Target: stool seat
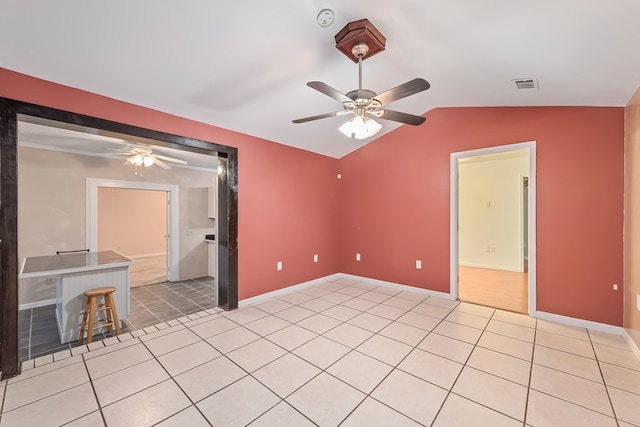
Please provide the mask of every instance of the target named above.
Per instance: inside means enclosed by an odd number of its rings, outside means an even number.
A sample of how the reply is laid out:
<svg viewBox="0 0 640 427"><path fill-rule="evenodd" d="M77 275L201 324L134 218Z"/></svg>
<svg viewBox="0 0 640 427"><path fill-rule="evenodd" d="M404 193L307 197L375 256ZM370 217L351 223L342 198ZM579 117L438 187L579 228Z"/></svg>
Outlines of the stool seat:
<svg viewBox="0 0 640 427"><path fill-rule="evenodd" d="M107 326L109 332L113 332L115 325L116 335L119 335L121 331L116 308L113 298L113 294L117 289L112 286L105 286L86 290L82 293L86 298L85 306L78 341L82 342L85 333L87 333L87 343L92 343L93 331ZM104 313L104 317L96 319L97 313ZM103 297L103 303L98 305L97 298Z"/></svg>
<svg viewBox="0 0 640 427"><path fill-rule="evenodd" d="M82 294L87 297L103 296L116 291L116 288L112 286L109 286L105 287L99 287L86 290Z"/></svg>

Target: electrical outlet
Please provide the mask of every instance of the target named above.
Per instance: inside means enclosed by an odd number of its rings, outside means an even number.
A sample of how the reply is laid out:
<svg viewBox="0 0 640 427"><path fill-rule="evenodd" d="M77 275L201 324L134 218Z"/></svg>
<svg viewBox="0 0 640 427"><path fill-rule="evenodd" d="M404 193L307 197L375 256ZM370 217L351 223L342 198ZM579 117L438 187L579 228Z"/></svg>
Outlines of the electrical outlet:
<svg viewBox="0 0 640 427"><path fill-rule="evenodd" d="M277 271L278 271L282 270L283 266L282 262L280 261L278 262L277 263Z"/></svg>
<svg viewBox="0 0 640 427"><path fill-rule="evenodd" d="M613 284L613 290L616 291L618 290L618 286L617 284Z"/></svg>
<svg viewBox="0 0 640 427"><path fill-rule="evenodd" d="M53 276L47 276L45 280L45 283L48 284L54 284L55 282L55 277Z"/></svg>
<svg viewBox="0 0 640 427"><path fill-rule="evenodd" d="M191 236L193 235L193 231L191 230L187 230L187 236Z"/></svg>
<svg viewBox="0 0 640 427"><path fill-rule="evenodd" d="M416 269L421 269L422 267L422 261L420 260L416 260Z"/></svg>
<svg viewBox="0 0 640 427"><path fill-rule="evenodd" d="M337 179L341 179L342 177L342 175L341 174L337 174Z"/></svg>
<svg viewBox="0 0 640 427"><path fill-rule="evenodd" d="M495 248L496 250L495 246L491 246L490 248L490 252L493 253L495 253Z"/></svg>
<svg viewBox="0 0 640 427"><path fill-rule="evenodd" d="M361 259L361 255L358 253L356 253L356 261L360 261Z"/></svg>
<svg viewBox="0 0 640 427"><path fill-rule="evenodd" d="M318 261L318 255L316 254L315 253L313 259L316 264Z"/></svg>

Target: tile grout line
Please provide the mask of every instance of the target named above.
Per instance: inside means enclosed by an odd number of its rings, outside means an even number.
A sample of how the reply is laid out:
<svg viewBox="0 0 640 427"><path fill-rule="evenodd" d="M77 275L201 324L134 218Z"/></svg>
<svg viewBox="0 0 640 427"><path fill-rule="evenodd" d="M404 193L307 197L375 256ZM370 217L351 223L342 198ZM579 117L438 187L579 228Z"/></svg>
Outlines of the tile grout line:
<svg viewBox="0 0 640 427"><path fill-rule="evenodd" d="M528 408L531 389L531 385L533 370L535 351L536 346L537 330L537 318L536 321L536 326L534 329L534 335L531 355L531 359L527 389L525 405L525 411L523 423L523 427L526 426L529 407Z"/></svg>
<svg viewBox="0 0 640 427"><path fill-rule="evenodd" d="M317 336L290 351L287 349L278 345L277 343L274 343L267 338L261 336L261 338L266 339L279 347L285 349L286 353L261 367L255 370L254 372L274 362L279 359L283 358L285 355L290 354L294 356L299 358L314 367L320 369L320 372L319 372L287 395L285 398L280 398L280 396L272 390L266 385L262 383L259 379L254 377L252 373L249 373L249 375L277 396L284 402L295 409L296 411L300 413L308 419L314 424L317 425L316 423L311 420L304 414L292 405L287 402L285 399L292 395L296 392L319 376L324 373L346 385L351 388L365 395L363 399L345 416L345 418L340 421L339 424L342 424L361 404L369 397L379 402L378 400L370 396L377 387L377 385L370 393L365 393L358 389L352 385L337 377L331 374L328 370L330 368L348 355L353 352L357 352L361 354L365 353L358 352L355 348L351 348L339 342L334 340L329 337L323 335L331 331L344 324L347 324L352 326L357 327L346 322L352 319L365 312L360 312L359 314L347 320L336 319L329 316L326 316L331 318L340 322L339 324L329 329L321 334L316 334ZM340 345L347 347L349 351L340 357L325 368L321 368L293 353L293 350L297 349L297 348L301 347L314 339L319 337L323 337ZM297 325L297 323L304 320L317 314L321 314L323 312L315 312L312 315L300 320L297 322L290 324L296 325L305 329L310 330L301 326ZM397 367L393 366L391 370L378 384L378 385L382 383L393 371ZM358 346L363 344L374 336L379 334L377 333L372 333L374 334L358 345ZM378 303L370 308L376 307L382 303ZM349 299L349 300L354 299L359 297L356 296ZM381 405L382 404L388 407L389 406L380 401ZM293 305L301 307L301 304L295 304ZM410 419L412 419L404 414L402 415ZM342 304L338 304L334 304L332 307ZM312 297L320 299L323 297ZM338 291L333 291L324 295L334 292ZM258 418L265 414L261 414L257 419ZM313 296L309 294L305 294L305 295ZM372 356L369 356L365 354L368 358ZM307 301L300 303L303 304ZM309 331L315 333L315 331ZM385 362L380 361L384 364ZM389 299L388 297L385 301ZM417 302L416 306L419 304ZM254 308L259 308L254 306ZM274 313L270 315L275 315ZM379 360L374 358L373 358L375 360ZM402 359L399 363L397 364L401 363ZM366 329L360 328L364 330ZM274 331L274 333L276 332L278 331ZM359 310L353 309L359 311ZM324 300L327 301L329 300ZM289 301L284 301L287 302ZM283 311L285 310L280 310ZM410 310L405 310L408 311ZM389 337L384 337L387 338ZM402 343L405 344L407 343Z"/></svg>
<svg viewBox="0 0 640 427"><path fill-rule="evenodd" d="M449 397L453 393L453 389L462 373L473 353L478 346L478 342L486 330L489 323L495 314L495 308L492 314L477 340L476 340L463 365L452 384L447 393L443 401L435 415L430 425L432 427L435 423ZM481 404L470 399L464 398L482 406L486 407L485 405ZM488 408L503 415L508 416L492 408ZM440 322L440 323L444 321L448 315ZM460 305L458 304L451 312Z"/></svg>
<svg viewBox="0 0 640 427"><path fill-rule="evenodd" d="M91 386L98 409L100 413L101 418L105 426L107 426L107 424L103 411L102 405L101 405L97 395L93 381L93 380L89 371L84 354L81 354L82 362L86 371L89 382ZM89 414L84 414L87 415Z"/></svg>
<svg viewBox="0 0 640 427"><path fill-rule="evenodd" d="M221 389L208 395L208 396L202 399L203 400L232 385L236 383L242 379L248 376L252 378L267 389L276 395L279 399L278 403L277 403L269 408L264 412L256 417L252 422L261 417L270 411L276 406L283 402L287 405L292 408L298 413L299 413L307 419L309 419L308 417L295 407L290 404L285 399L290 396L304 386L319 376L320 374L325 373L335 379L356 390L365 395L363 399L352 409L340 423L341 424L348 420L351 416L363 403L369 397L384 406L394 411L399 413L408 418L411 419L409 416L390 406L378 400L371 396L374 392L388 377L392 373L396 370L401 370L399 371L406 372L399 368L400 364L409 357L409 355L413 353L418 347L429 335L433 334L443 336L453 340L464 342L455 338L440 334L434 331L437 327L445 321L449 315L455 311L459 306L459 304L453 308L449 309L449 313L445 317L441 318L435 326L429 330L425 336L421 339L415 345L411 345L411 349L409 351L405 356L401 358L399 362L393 366L390 372L381 380L377 384L369 393L364 393L355 387L343 380L335 376L328 372L330 368L353 352L357 352L363 354L356 349L358 346L369 340L377 335L382 337L396 341L407 345L406 342L399 341L391 337L388 337L379 333L391 324L397 322L409 326L413 326L397 321L401 316L392 321L387 325L376 332L371 331L354 324L348 323L349 321L358 316L365 313L378 317L382 319L391 320L387 318L380 316L376 314L369 313L369 309L370 310L381 305L387 306L384 301L385 302L394 297L394 295L380 302L372 301L377 304L367 310L363 311L354 309L360 313L350 319L344 320L336 319L331 317L331 318L340 322L335 326L325 331L321 334L319 334L298 324L300 322L310 317L324 313L321 311L309 310L314 313L305 318L292 323L283 318L283 320L290 324L264 335L256 333L246 326L248 324L259 321L266 318L271 316L278 317L275 313L270 313L255 306L252 308L256 308L263 313L267 313L264 317L257 319L241 324L231 318L227 318L227 316L221 316L214 314L208 313L208 315L212 317L211 321L212 320L223 317L231 321L238 326L248 330L257 335L258 337L257 339L235 349L229 352L220 354L232 363L237 366L244 372L247 374L239 379L227 385ZM345 354L340 357L324 369L320 369L320 372L307 381L292 392L285 398L281 398L278 394L274 393L271 389L258 380L253 374L262 368L287 355L290 354L296 357L300 357L293 353L294 350L306 344L308 341L290 350L287 349L272 341L267 338L268 336L290 326L295 325L309 331L313 332L317 336L315 337L323 336L330 331L345 324L374 333L364 341L353 348L352 349L350 345L346 346L349 351ZM254 370L251 373L244 369L227 356L227 354L237 350L261 339L263 339L285 350L285 353L279 357ZM430 425L434 425L436 422L447 400L451 394L457 394L452 392L452 390L455 386L456 382L458 381L461 374L465 367L469 366L468 363L474 351L479 347L479 341L483 334L489 330L487 330L489 323L493 320L495 320L495 316L498 310L494 310L492 315L487 323L481 331L482 331L478 339L477 339L465 361L462 365L462 368L456 377L453 383L449 389L443 401L435 415ZM527 386L527 390L524 413L524 418L523 425L526 425L527 417L529 409L528 405L531 389L533 366L534 363L533 358L535 354L536 346L536 342L538 330L537 322L536 327L532 329L534 329L534 336L531 356L532 358L530 362L529 377L528 385ZM595 358L598 364L599 371L603 381L603 384L607 393L608 398L614 415L613 416L616 422L619 426L619 421L615 412L609 391L605 381L601 363L605 363L600 361L596 354ZM157 357L149 350L145 343L138 339L143 345L152 355L154 359L159 363L172 380L177 384L174 377L170 374L166 370L163 365L159 361ZM412 308L408 309L403 308L399 307L395 307L403 311L404 313L403 315L409 312L414 309L419 305L429 299L431 297L428 297L412 306ZM357 298L359 298L364 294L359 294L361 295L351 297L349 300L346 300L341 303L334 303L333 301L325 300L321 297L311 297L313 298L322 299L331 303L334 304L332 307L340 305L343 305L344 302L350 301ZM181 322L184 327L199 338L199 342L204 341L209 345L216 348L207 342L205 338L197 334L192 330L190 326L186 326L186 324ZM495 409L491 408L487 406L474 401L475 400L467 399L481 406L513 419L513 417L507 415ZM583 406L554 396L547 393L542 393L551 396L555 398L576 406L584 408ZM199 409L193 401L187 396L186 396L191 403L192 401L192 406L196 406L196 408L202 417L208 422L209 421ZM588 330L589 341L593 350L595 355L594 342L591 337ZM89 375L89 380L92 386L93 391L97 402L97 395L90 376ZM414 375L408 372L407 374L433 385L432 383ZM102 408L98 402L99 410L101 411L101 415L104 423L105 422L104 415L102 412ZM448 360L453 360L438 354L430 352L426 350L423 350L440 357L443 357ZM85 357L83 354L82 359L88 374L88 369L86 363ZM169 416L165 420L185 410L185 408ZM3 411L4 405L5 400L3 396L3 401L2 408L0 408L0 414L2 414L2 409ZM119 400L119 401L132 396L136 394L141 392L142 390ZM9 384L5 385L4 396L6 396L7 392L8 385ZM554 349L555 350L570 354L576 354L562 350ZM487 372L487 374L493 375L499 378L505 379L498 375ZM325 338L343 345L345 345L328 337ZM508 335L504 335L500 333L499 335L511 338L516 339ZM454 322L452 323L459 324L465 326L469 326L463 323ZM178 384L178 388L186 395L186 394L182 388ZM491 350L501 354L507 354L495 350ZM376 288L369 290L365 293L374 291ZM290 303L294 306L300 306L300 304L296 304ZM558 369L550 368L556 370L560 372L564 372ZM555 332L544 331L546 332L555 334ZM444 388L434 384L435 386L444 389ZM564 336L566 335L560 334L556 334L560 336ZM331 291L330 293L338 292L336 291ZM162 337L164 335L160 335L158 338ZM519 341L527 342L528 341L520 340ZM585 356L577 355L576 356L583 357ZM462 313L465 313L465 312L457 310ZM576 377L583 378L577 375L576 375ZM163 420L157 421L162 423ZM159 323L167 323L161 321ZM373 359L380 360L374 357ZM565 372L570 375L574 375L566 372ZM32 327L30 324L30 331ZM467 314L474 314L472 313L466 313ZM209 317L207 316L200 316L203 317ZM163 382L162 380L158 385ZM148 387L143 390L149 389ZM315 424L311 419L310 421ZM174 352L179 349L175 349ZM113 351L119 351L118 349ZM303 359L302 359L309 363L311 363ZM472 369L478 369L477 367ZM152 387L158 384L154 384ZM395 306L388 306L389 307L393 307ZM342 295L347 295L346 293ZM350 308L352 307L344 306ZM517 326L522 326L521 324ZM179 348L184 348L184 346ZM480 348L485 348L484 346ZM373 357L368 355L367 355L369 357ZM514 355L510 357L515 357ZM512 324L509 321L508 323ZM170 334L175 332L171 332ZM521 360L523 359L517 358ZM314 366L316 365L310 364ZM232 328L235 329L236 327ZM160 332L161 330L157 331ZM588 378L585 379L589 380ZM307 295L309 294L304 294ZM365 298L360 298L363 299ZM427 316L430 317L432 316ZM177 332L179 331L174 331ZM220 332L223 333L225 332ZM496 332L491 332L494 333ZM220 334L215 334L218 335ZM152 338L155 339L157 338ZM381 362L384 363L386 362ZM40 365L43 366L45 365ZM200 366L202 365L197 365ZM618 366L620 365L615 365ZM597 412L599 411L594 411Z"/></svg>
<svg viewBox="0 0 640 427"><path fill-rule="evenodd" d="M598 366L598 370L602 379L602 383L606 393L613 415L615 421L617 426L620 426L619 421L608 389L606 380L602 371L602 366L601 368L600 360L596 351L593 340L591 339L591 335L588 328L586 328L587 336L588 334L590 344L595 356L596 362Z"/></svg>
<svg viewBox="0 0 640 427"><path fill-rule="evenodd" d="M202 416L205 421L212 427L214 426L208 419L201 411L197 405L180 385L175 378L165 367L158 359L154 353L147 346L144 341L140 340L142 344L153 357L153 358L161 367L167 374L172 382L175 384L188 400L191 404ZM188 408L184 408L176 413L170 415L166 418L155 423L153 425L159 424L166 420L187 409ZM210 345L207 341L199 336L188 327L185 328L196 335L196 336L209 345ZM167 353L166 354L176 351L187 346L184 346ZM160 381L162 382L153 385L150 387L160 384L165 381ZM201 366L204 364L209 362L207 361L202 364L197 366ZM205 396L202 400L206 399L209 396ZM217 358L211 359L213 360L218 359ZM152 341L152 339L148 341ZM214 349L216 348L212 346ZM188 372L188 370L184 372ZM216 393L214 392L212 395Z"/></svg>
<svg viewBox="0 0 640 427"><path fill-rule="evenodd" d="M399 369L399 365L423 342L426 337L430 335L435 328L445 320L443 318L421 339L414 345L411 349L398 363L394 365L388 365L392 367L392 368L387 375L384 376L372 390L368 393L366 393L365 398L339 423L341 424L345 422L358 408L368 397L409 419L419 424L424 425L420 422L412 418L408 415L400 412L396 409L391 407L384 402L377 399L372 395L379 386L397 369L409 375L422 381L426 380L424 380L410 373L408 373ZM348 354L352 352L357 352L366 356L370 357L383 363L387 363L375 358L358 351L358 350L354 348ZM425 298L422 302L418 302L412 309L423 302L429 298ZM372 338L374 336L380 334L377 331L372 337L368 338L365 342ZM349 384L339 378L333 377L349 385ZM383 335L380 335L385 338L392 339ZM405 314L410 311L412 310L406 310ZM398 320L396 318L392 323ZM427 381L426 381L426 383L433 384ZM403 344L408 345L408 344L400 342ZM440 386L434 384L436 387ZM453 308L449 311L452 312ZM401 341L393 340L399 342ZM334 364L338 362L336 361ZM330 373L327 374L331 375ZM445 399L446 402L446 396ZM437 412L436 415L437 418Z"/></svg>

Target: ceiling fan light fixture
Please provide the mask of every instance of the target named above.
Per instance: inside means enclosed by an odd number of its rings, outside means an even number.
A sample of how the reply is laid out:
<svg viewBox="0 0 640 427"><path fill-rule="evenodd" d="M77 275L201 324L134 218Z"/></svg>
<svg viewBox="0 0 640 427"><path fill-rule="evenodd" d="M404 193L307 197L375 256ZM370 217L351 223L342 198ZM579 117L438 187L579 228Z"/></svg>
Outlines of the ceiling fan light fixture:
<svg viewBox="0 0 640 427"><path fill-rule="evenodd" d="M143 163L145 167L148 167L154 164L155 160L153 157L149 156L145 156L143 160Z"/></svg>
<svg viewBox="0 0 640 427"><path fill-rule="evenodd" d="M131 163L136 166L140 166L144 163L144 159L141 155L137 154L131 159Z"/></svg>
<svg viewBox="0 0 640 427"><path fill-rule="evenodd" d="M343 125L339 127L339 131L349 138L353 138L361 140L375 135L382 127L381 125L374 120L369 118L357 115L352 119L344 123Z"/></svg>

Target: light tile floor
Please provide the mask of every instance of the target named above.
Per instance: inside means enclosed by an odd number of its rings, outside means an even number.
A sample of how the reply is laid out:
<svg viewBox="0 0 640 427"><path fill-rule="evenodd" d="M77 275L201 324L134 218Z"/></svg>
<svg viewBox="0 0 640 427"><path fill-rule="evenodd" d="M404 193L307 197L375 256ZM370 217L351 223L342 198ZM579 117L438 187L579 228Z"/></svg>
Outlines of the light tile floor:
<svg viewBox="0 0 640 427"><path fill-rule="evenodd" d="M204 310L216 307L216 295L215 280L209 276L177 282L166 282L135 287L131 289L130 308L130 314L122 323L123 332L129 332ZM20 311L18 320L19 332L19 360L32 359L78 346L77 340L61 345L55 315L55 305L49 305ZM114 334L104 333L94 335L94 340L108 338Z"/></svg>
<svg viewBox="0 0 640 427"><path fill-rule="evenodd" d="M640 426L640 363L622 337L540 320L517 314L341 278L229 312L210 309L108 339L25 362L22 375L0 384L2 410L0 426L246 426L522 426Z"/></svg>

